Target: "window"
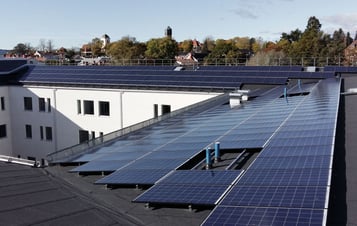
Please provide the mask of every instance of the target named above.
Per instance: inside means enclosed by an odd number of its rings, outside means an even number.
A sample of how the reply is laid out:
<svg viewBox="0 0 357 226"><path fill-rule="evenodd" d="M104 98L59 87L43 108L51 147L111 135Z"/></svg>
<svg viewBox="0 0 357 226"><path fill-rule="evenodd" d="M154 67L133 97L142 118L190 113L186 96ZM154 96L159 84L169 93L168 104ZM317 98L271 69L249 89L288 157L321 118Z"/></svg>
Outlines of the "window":
<svg viewBox="0 0 357 226"><path fill-rule="evenodd" d="M163 115L171 112L171 106L169 105L163 105L161 106L162 114Z"/></svg>
<svg viewBox="0 0 357 226"><path fill-rule="evenodd" d="M79 143L81 143L85 142L89 140L89 132L85 130L79 130Z"/></svg>
<svg viewBox="0 0 357 226"><path fill-rule="evenodd" d="M44 133L43 126L40 126L40 139L43 140L44 138Z"/></svg>
<svg viewBox="0 0 357 226"><path fill-rule="evenodd" d="M7 136L6 128L6 124L2 124L4 125L0 125L0 138L3 138Z"/></svg>
<svg viewBox="0 0 357 226"><path fill-rule="evenodd" d="M4 112L5 108L5 98L3 97L1 97L1 110L3 110Z"/></svg>
<svg viewBox="0 0 357 226"><path fill-rule="evenodd" d="M52 140L52 127L45 127L46 135L46 140L50 140L48 141Z"/></svg>
<svg viewBox="0 0 357 226"><path fill-rule="evenodd" d="M25 125L26 137L27 138L32 138L32 126L30 125Z"/></svg>
<svg viewBox="0 0 357 226"><path fill-rule="evenodd" d="M45 98L38 98L39 106L39 111L41 112L45 112L46 110Z"/></svg>
<svg viewBox="0 0 357 226"><path fill-rule="evenodd" d="M103 101L99 101L99 115L109 116L110 114L110 106L109 102Z"/></svg>
<svg viewBox="0 0 357 226"><path fill-rule="evenodd" d="M158 117L158 104L154 104L154 118Z"/></svg>
<svg viewBox="0 0 357 226"><path fill-rule="evenodd" d="M24 109L28 111L32 111L32 98L30 97L24 97Z"/></svg>
<svg viewBox="0 0 357 226"><path fill-rule="evenodd" d="M80 114L82 113L81 100L77 100L77 113Z"/></svg>
<svg viewBox="0 0 357 226"><path fill-rule="evenodd" d="M84 107L84 114L88 114L93 115L94 113L94 101L83 100L85 101L83 101Z"/></svg>
<svg viewBox="0 0 357 226"><path fill-rule="evenodd" d="M51 99L49 98L47 98L47 102L48 112L51 112Z"/></svg>

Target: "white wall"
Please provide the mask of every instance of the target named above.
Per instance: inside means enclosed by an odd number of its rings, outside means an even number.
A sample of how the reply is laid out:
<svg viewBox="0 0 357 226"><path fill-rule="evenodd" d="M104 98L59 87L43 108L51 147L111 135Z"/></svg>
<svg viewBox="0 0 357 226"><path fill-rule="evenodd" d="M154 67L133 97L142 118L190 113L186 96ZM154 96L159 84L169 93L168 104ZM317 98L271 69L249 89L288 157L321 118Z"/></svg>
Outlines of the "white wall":
<svg viewBox="0 0 357 226"><path fill-rule="evenodd" d="M17 86L9 86L9 91L11 114L12 144L12 152L14 156L19 155L24 158L30 157L39 158L44 158L48 152L55 150L55 139L54 139L56 132L54 126L54 109L51 109L51 112L48 112L47 107L45 112L39 112L39 104L38 100L40 97L45 99L50 98L53 103L53 93L51 89L42 88L30 89ZM51 127L53 139L47 141L44 133L44 139L40 139L40 129L41 125L45 131L45 127ZM24 108L24 97L32 97L32 103L33 111L26 111ZM32 138L26 138L26 134L25 125L31 125L32 129Z"/></svg>
<svg viewBox="0 0 357 226"><path fill-rule="evenodd" d="M78 144L79 140L79 130L87 130L90 134L94 132L96 138L101 133L106 134L154 117L154 104L158 104L158 114L161 115L161 105L170 105L172 111L207 99L216 96L218 93L208 93L161 91L127 90L111 89L77 88L41 87L29 86L23 87L17 86L13 86L8 89L10 100L11 121L8 116L8 121L10 121L13 138L11 147L11 140L6 149L12 149L12 155L16 156L20 155L25 158L29 157L44 158L48 153ZM52 107L50 112L39 112L38 97L49 99ZM105 101L110 103L110 116L99 116L99 101ZM49 141L40 137L40 126L52 128L53 139ZM89 100L94 102L94 114L90 115L84 114L83 100ZM33 103L33 111L24 111L24 96L32 97ZM32 126L32 139L26 138L25 125L27 124ZM79 100L81 104L81 113L78 113L77 101Z"/></svg>
<svg viewBox="0 0 357 226"><path fill-rule="evenodd" d="M6 125L6 137L0 138L0 154L7 155L12 155L12 135L10 113L10 102L8 92L8 87L6 86L0 86L0 97L4 97L4 105L5 109L4 110L0 109L0 125Z"/></svg>

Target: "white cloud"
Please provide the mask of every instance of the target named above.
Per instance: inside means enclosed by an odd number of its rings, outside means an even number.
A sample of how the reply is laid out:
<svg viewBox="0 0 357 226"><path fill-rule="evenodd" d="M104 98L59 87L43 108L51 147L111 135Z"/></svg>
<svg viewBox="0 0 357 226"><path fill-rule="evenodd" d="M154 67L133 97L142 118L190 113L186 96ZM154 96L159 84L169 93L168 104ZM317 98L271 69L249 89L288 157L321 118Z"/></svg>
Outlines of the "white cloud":
<svg viewBox="0 0 357 226"><path fill-rule="evenodd" d="M257 19L259 17L252 12L252 11L245 9L235 9L237 10L232 10L235 14L243 18L253 19Z"/></svg>
<svg viewBox="0 0 357 226"><path fill-rule="evenodd" d="M328 16L322 17L321 19L321 23L326 29L331 30L329 29L337 30L340 28L341 28L345 31L343 32L349 32L353 34L354 34L355 31L357 31L357 13L353 13L349 14L339 14Z"/></svg>

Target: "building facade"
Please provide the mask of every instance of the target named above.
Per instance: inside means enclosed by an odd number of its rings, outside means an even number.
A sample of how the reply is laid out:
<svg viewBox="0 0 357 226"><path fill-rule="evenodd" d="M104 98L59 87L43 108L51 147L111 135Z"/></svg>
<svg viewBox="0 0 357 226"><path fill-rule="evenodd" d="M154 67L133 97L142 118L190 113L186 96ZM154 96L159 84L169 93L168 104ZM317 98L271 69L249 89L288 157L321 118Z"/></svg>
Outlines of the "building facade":
<svg viewBox="0 0 357 226"><path fill-rule="evenodd" d="M48 153L63 149L129 126L170 112L215 96L218 93L204 93L190 92L118 89L110 89L86 87L72 87L32 86L0 86L1 108L0 136L1 154L32 159L40 159L45 157Z"/></svg>

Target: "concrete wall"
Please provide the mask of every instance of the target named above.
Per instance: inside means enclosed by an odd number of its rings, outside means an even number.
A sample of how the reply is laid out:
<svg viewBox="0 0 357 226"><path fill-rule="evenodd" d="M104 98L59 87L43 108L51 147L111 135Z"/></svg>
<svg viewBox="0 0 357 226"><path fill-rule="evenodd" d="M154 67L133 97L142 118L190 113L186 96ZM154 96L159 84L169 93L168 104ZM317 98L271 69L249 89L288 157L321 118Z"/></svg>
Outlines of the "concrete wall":
<svg viewBox="0 0 357 226"><path fill-rule="evenodd" d="M158 115L162 115L161 108L162 105L169 105L172 111L207 99L216 96L218 93L196 93L190 92L156 91L105 89L83 88L64 88L28 86L24 87L16 86L12 86L7 88L3 87L5 94L8 93L10 111L6 113L0 112L4 116L1 120L10 125L7 133L13 135L13 139L8 138L0 140L4 144L0 154L5 154L24 157L44 158L48 153L78 144L80 130L88 131L90 138L99 137L101 133L106 134L154 117L154 105L157 105ZM109 103L110 110L109 115L99 115L99 102L105 102ZM93 114L85 114L85 110L84 101L92 101L94 110ZM30 97L32 100L32 111L24 110L24 97ZM44 98L46 107L45 111L39 111L39 98ZM30 125L32 132L30 139L26 133L26 125ZM52 131L52 139L47 139L46 135L46 127ZM80 104L80 112L78 108Z"/></svg>

